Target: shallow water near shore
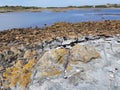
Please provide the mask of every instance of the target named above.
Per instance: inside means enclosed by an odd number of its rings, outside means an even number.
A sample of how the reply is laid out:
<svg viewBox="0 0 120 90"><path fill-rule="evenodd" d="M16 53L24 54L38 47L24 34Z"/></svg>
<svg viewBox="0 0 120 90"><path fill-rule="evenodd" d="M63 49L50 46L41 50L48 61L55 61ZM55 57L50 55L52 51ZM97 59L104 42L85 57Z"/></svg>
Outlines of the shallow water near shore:
<svg viewBox="0 0 120 90"><path fill-rule="evenodd" d="M120 9L81 9L79 10L71 10L63 12L53 12L49 11L35 12L14 12L4 13L0 13L0 31L14 28L32 27L36 27L36 26L40 27L44 27L46 25L44 24L50 25L56 22L79 22L94 21L111 20L120 20Z"/></svg>

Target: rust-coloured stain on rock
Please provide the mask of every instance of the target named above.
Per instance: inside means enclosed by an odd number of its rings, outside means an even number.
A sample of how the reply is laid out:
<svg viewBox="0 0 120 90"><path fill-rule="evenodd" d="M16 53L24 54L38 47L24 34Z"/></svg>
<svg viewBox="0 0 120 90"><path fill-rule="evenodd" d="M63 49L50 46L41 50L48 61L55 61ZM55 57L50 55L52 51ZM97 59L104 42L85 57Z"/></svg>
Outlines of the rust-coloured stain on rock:
<svg viewBox="0 0 120 90"><path fill-rule="evenodd" d="M33 67L35 63L35 60L33 59L31 60L27 63L28 64L23 65L23 61L22 60L18 60L16 64L14 66L7 68L6 72L3 73L3 78L7 80L9 83L8 85L7 83L7 87L11 87L11 88L16 86L17 84L21 86L23 88L24 88L31 82L31 78L30 80L32 73Z"/></svg>

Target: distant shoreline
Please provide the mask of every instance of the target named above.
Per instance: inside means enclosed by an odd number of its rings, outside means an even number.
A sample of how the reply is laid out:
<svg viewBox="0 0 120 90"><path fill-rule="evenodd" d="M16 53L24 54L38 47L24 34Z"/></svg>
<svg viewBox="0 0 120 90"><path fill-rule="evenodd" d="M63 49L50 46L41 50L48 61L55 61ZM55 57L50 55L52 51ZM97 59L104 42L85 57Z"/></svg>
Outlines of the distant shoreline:
<svg viewBox="0 0 120 90"><path fill-rule="evenodd" d="M116 7L112 7L100 6L92 7L94 6L83 6L77 7L73 6L65 7L45 7L47 8L39 7L31 7L17 6L1 6L0 9L0 13L16 12L35 12L48 11L58 12L62 12L70 10L75 10L88 9L120 9L120 6Z"/></svg>
<svg viewBox="0 0 120 90"><path fill-rule="evenodd" d="M33 9L23 10L0 10L0 13L4 13L13 12L39 12L46 11L59 12L65 12L71 10L76 10L89 9L93 9L97 10L104 9L120 9L120 8L57 8L55 9L37 9L31 10Z"/></svg>

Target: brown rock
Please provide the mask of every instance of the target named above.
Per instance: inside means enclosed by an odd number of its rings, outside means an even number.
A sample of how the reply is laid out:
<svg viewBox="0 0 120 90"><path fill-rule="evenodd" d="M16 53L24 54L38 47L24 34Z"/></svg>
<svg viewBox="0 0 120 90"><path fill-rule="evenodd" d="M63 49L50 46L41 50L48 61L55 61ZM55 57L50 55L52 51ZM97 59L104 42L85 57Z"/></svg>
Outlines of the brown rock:
<svg viewBox="0 0 120 90"><path fill-rule="evenodd" d="M0 66L0 71L1 71L5 68L3 66Z"/></svg>
<svg viewBox="0 0 120 90"><path fill-rule="evenodd" d="M35 50L31 51L32 50L26 50L24 56L24 58L29 58L35 56L37 53Z"/></svg>
<svg viewBox="0 0 120 90"><path fill-rule="evenodd" d="M13 52L14 52L15 55L18 54L22 53L19 51L21 50L19 50L15 47L14 46L9 49Z"/></svg>

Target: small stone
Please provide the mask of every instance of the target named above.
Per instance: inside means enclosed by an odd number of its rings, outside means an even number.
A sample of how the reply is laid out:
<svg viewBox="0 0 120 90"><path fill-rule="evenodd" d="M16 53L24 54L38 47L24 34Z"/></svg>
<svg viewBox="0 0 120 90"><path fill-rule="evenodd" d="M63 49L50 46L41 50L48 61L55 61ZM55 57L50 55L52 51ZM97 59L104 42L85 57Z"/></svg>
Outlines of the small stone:
<svg viewBox="0 0 120 90"><path fill-rule="evenodd" d="M19 37L17 35L15 39L19 39Z"/></svg>
<svg viewBox="0 0 120 90"><path fill-rule="evenodd" d="M62 44L63 45L69 44L75 41L76 40L65 40L67 41L63 41Z"/></svg>
<svg viewBox="0 0 120 90"><path fill-rule="evenodd" d="M4 55L2 54L0 54L0 59L1 61L4 57Z"/></svg>
<svg viewBox="0 0 120 90"><path fill-rule="evenodd" d="M15 54L13 53L15 52L8 50L4 52L8 55L12 55L11 56Z"/></svg>
<svg viewBox="0 0 120 90"><path fill-rule="evenodd" d="M64 75L64 79L67 79L69 77L65 76Z"/></svg>
<svg viewBox="0 0 120 90"><path fill-rule="evenodd" d="M118 70L118 68L115 68L115 70Z"/></svg>
<svg viewBox="0 0 120 90"><path fill-rule="evenodd" d="M5 68L3 66L0 66L0 71L1 71Z"/></svg>
<svg viewBox="0 0 120 90"><path fill-rule="evenodd" d="M20 54L21 54L20 49L19 51L16 47L12 47L9 49L13 52L14 52L15 55Z"/></svg>
<svg viewBox="0 0 120 90"><path fill-rule="evenodd" d="M26 50L24 54L24 58L29 58L35 56L37 53L35 50L31 51L32 50Z"/></svg>

